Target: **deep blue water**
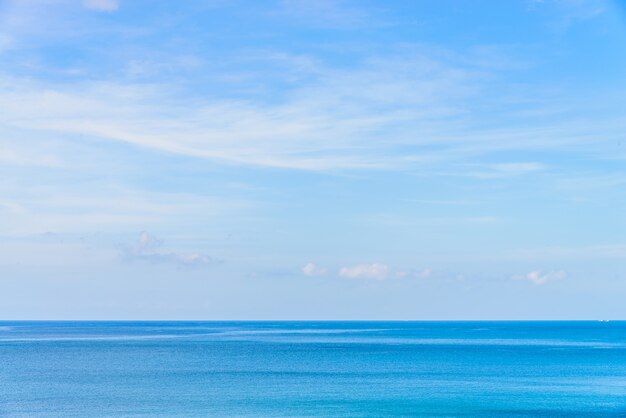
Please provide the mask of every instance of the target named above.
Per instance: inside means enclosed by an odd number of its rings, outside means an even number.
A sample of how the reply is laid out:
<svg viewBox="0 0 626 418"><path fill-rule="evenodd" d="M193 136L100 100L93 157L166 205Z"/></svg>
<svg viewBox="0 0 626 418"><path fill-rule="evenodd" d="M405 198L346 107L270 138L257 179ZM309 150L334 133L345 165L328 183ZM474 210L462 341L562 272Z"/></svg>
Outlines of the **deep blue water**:
<svg viewBox="0 0 626 418"><path fill-rule="evenodd" d="M626 416L626 322L5 322L0 322L0 416L17 417L46 416L72 417L109 416L457 416Z"/></svg>

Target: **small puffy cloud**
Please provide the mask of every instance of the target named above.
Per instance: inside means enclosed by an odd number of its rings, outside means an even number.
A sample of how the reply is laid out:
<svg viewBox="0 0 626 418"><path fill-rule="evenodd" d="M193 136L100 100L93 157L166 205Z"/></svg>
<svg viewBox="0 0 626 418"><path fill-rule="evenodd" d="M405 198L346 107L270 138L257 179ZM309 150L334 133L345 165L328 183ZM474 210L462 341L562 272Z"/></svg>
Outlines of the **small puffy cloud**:
<svg viewBox="0 0 626 418"><path fill-rule="evenodd" d="M83 6L88 9L99 11L108 12L116 11L119 7L119 0L83 0Z"/></svg>
<svg viewBox="0 0 626 418"><path fill-rule="evenodd" d="M375 263L373 264L362 264L349 267L344 267L339 270L339 276L346 278L355 279L371 279L382 280L386 279L389 275L390 271L388 266L384 264Z"/></svg>
<svg viewBox="0 0 626 418"><path fill-rule="evenodd" d="M134 246L125 250L123 253L124 258L133 261L148 261L156 263L172 263L184 266L194 266L205 265L213 262L212 258L207 255L196 253L180 253L171 251L167 251L160 249L163 242L144 230L140 234Z"/></svg>
<svg viewBox="0 0 626 418"><path fill-rule="evenodd" d="M536 270L523 275L514 276L513 278L517 280L527 280L531 282L536 285L542 285L550 281L560 280L565 279L567 275L564 271L560 271L544 273L540 271Z"/></svg>
<svg viewBox="0 0 626 418"><path fill-rule="evenodd" d="M301 269L302 273L306 275L307 276L320 276L326 274L327 270L326 268L317 265L311 262L306 263Z"/></svg>
<svg viewBox="0 0 626 418"><path fill-rule="evenodd" d="M136 253L144 253L149 252L162 245L162 241L158 239L154 236L145 231L142 231L139 236L136 244L134 248Z"/></svg>

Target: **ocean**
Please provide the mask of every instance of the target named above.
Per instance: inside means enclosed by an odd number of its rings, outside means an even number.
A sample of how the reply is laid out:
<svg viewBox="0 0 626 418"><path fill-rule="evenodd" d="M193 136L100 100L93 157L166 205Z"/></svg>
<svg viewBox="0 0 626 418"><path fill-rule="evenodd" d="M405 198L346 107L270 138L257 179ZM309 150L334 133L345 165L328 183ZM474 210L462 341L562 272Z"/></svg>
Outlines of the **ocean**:
<svg viewBox="0 0 626 418"><path fill-rule="evenodd" d="M561 322L382 322L378 321L348 322L126 322L0 321L0 417L231 417L284 417L495 416L626 416L626 322L569 321Z"/></svg>

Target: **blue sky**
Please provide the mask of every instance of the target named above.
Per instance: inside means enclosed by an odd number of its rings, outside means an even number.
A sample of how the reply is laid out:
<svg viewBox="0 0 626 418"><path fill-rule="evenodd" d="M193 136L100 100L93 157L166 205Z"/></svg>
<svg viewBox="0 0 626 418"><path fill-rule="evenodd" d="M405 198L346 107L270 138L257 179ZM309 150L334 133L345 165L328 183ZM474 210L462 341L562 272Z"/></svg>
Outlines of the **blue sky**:
<svg viewBox="0 0 626 418"><path fill-rule="evenodd" d="M0 0L0 318L51 319L455 319L626 318L626 169L626 3L600 0L439 1L289 0L280 1Z"/></svg>

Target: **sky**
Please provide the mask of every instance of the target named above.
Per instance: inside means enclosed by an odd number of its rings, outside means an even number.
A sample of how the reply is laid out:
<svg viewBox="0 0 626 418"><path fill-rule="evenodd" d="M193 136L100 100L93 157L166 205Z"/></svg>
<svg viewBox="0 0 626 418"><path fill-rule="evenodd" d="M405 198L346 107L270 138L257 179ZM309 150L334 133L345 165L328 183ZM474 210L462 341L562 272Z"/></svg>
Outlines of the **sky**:
<svg viewBox="0 0 626 418"><path fill-rule="evenodd" d="M381 2L366 0L190 0L182 2L151 0L0 0L0 319L388 319L411 320L482 319L626 319L626 2L619 0L398 0Z"/></svg>

